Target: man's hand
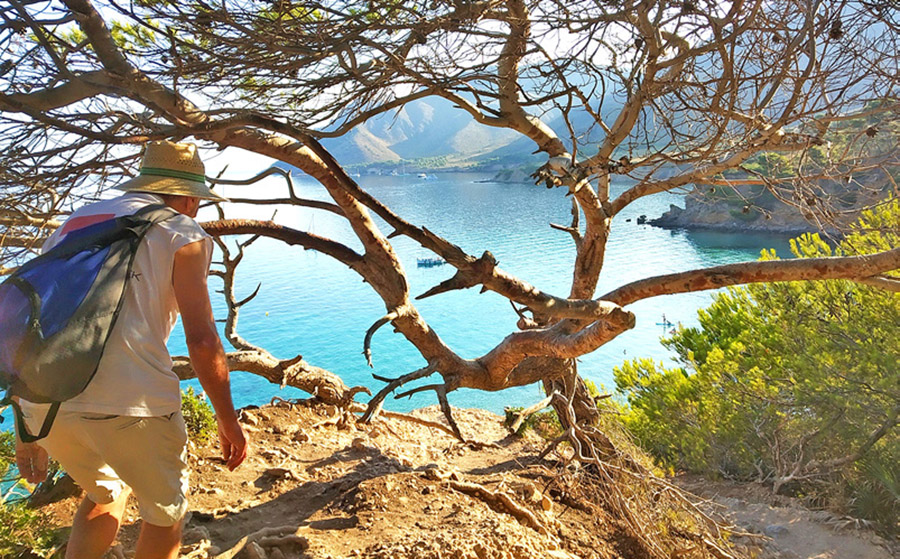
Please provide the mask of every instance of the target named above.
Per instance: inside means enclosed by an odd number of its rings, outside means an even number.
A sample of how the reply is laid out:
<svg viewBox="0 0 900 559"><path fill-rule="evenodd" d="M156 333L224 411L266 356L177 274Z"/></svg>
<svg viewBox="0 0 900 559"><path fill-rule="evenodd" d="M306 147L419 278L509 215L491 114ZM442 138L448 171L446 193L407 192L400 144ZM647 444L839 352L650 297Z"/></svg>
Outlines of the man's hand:
<svg viewBox="0 0 900 559"><path fill-rule="evenodd" d="M16 461L21 477L33 484L37 484L42 482L47 478L49 459L47 452L36 443L23 443L17 435L15 448L16 454Z"/></svg>
<svg viewBox="0 0 900 559"><path fill-rule="evenodd" d="M247 454L248 441L245 432L236 418L232 420L217 420L218 430L218 434L222 450L223 457L229 470L233 471L243 462Z"/></svg>

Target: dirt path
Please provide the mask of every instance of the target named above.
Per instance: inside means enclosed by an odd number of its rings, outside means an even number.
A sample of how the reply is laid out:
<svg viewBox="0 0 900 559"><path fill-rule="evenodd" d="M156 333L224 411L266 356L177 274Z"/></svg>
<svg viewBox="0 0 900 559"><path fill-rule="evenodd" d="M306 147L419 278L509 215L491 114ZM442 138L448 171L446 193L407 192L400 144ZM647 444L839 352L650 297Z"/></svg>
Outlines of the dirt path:
<svg viewBox="0 0 900 559"><path fill-rule="evenodd" d="M861 528L851 519L836 516L826 511L812 511L802 506L795 499L773 495L769 489L753 483L714 482L696 478L679 479L679 485L699 496L709 499L717 505L714 509L724 513L731 522L749 532L766 536L766 538L739 538L742 542L750 545L760 559L891 559L896 557L897 545L885 540L870 530Z"/></svg>
<svg viewBox="0 0 900 559"><path fill-rule="evenodd" d="M546 443L535 436L510 437L498 416L482 410L457 410L456 417L463 431L481 444L463 446L443 430L407 420L384 418L369 426L341 425L335 409L326 405L279 405L246 412L243 420L253 439L253 452L241 469L228 473L211 444L192 448L191 516L186 525L182 559L329 559L362 557L380 559L588 559L641 558L647 555L628 530L601 509L581 506L560 483L551 463L536 457ZM118 545L109 557L128 558L137 536L137 509L131 502ZM69 524L78 499L70 499L49 506L61 526ZM769 555L773 557L853 558L882 559L890 556L852 554L865 548L851 546L841 555ZM440 421L438 409L431 408L415 412L424 421ZM683 558L703 557L686 547ZM798 536L809 529L797 527Z"/></svg>

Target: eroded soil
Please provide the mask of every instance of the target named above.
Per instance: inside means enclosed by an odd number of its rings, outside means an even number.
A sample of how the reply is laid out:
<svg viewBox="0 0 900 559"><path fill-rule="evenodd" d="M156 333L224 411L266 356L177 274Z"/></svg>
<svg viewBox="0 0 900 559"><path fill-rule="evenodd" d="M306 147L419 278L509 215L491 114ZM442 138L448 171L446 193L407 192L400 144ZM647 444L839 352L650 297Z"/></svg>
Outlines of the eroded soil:
<svg viewBox="0 0 900 559"><path fill-rule="evenodd" d="M546 443L534 435L511 436L502 424L502 418L482 410L456 410L456 418L465 436L478 444L461 444L444 430L404 418L381 417L368 426L344 420L336 408L319 404L281 402L258 409L244 411L242 419L254 445L246 462L235 472L226 471L213 443L191 446L192 483L190 512L181 557L229 559L233 557L255 559L397 558L402 559L521 559L543 557L566 559L644 558L641 547L620 524L601 508L587 506L568 495L558 479L555 461L537 458ZM883 559L890 556L877 543L847 535L843 538L874 547L841 547L842 555L796 554L776 546L778 539L747 538L733 552L737 556ZM109 557L130 557L139 525L137 508L132 501L118 542ZM72 498L47 506L61 526L69 525L78 498ZM428 408L412 414L421 420L441 422L439 409Z"/></svg>

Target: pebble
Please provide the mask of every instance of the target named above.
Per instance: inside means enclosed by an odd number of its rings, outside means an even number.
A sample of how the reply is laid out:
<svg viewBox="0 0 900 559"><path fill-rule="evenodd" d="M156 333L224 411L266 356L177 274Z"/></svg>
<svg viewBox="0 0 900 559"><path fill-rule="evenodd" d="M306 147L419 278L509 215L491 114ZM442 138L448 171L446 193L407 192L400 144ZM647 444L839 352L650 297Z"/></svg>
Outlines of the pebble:
<svg viewBox="0 0 900 559"><path fill-rule="evenodd" d="M764 528L764 534L772 538L785 535L789 533L789 530L785 526L774 524L768 525Z"/></svg>
<svg viewBox="0 0 900 559"><path fill-rule="evenodd" d="M541 506L544 511L549 512L553 509L553 502L547 495L543 495L541 499Z"/></svg>
<svg viewBox="0 0 900 559"><path fill-rule="evenodd" d="M277 478L285 478L294 477L291 471L285 468L277 467L269 468L263 471L263 475L272 477Z"/></svg>

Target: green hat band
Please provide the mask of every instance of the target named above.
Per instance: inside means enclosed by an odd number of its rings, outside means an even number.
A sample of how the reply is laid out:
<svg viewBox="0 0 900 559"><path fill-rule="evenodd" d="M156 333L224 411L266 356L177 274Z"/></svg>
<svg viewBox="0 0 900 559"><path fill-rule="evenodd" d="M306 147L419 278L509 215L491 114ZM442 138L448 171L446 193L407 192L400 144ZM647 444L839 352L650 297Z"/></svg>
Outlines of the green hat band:
<svg viewBox="0 0 900 559"><path fill-rule="evenodd" d="M205 175L179 171L161 168L141 167L139 174L143 175L161 176L185 179L206 184L206 179Z"/></svg>

